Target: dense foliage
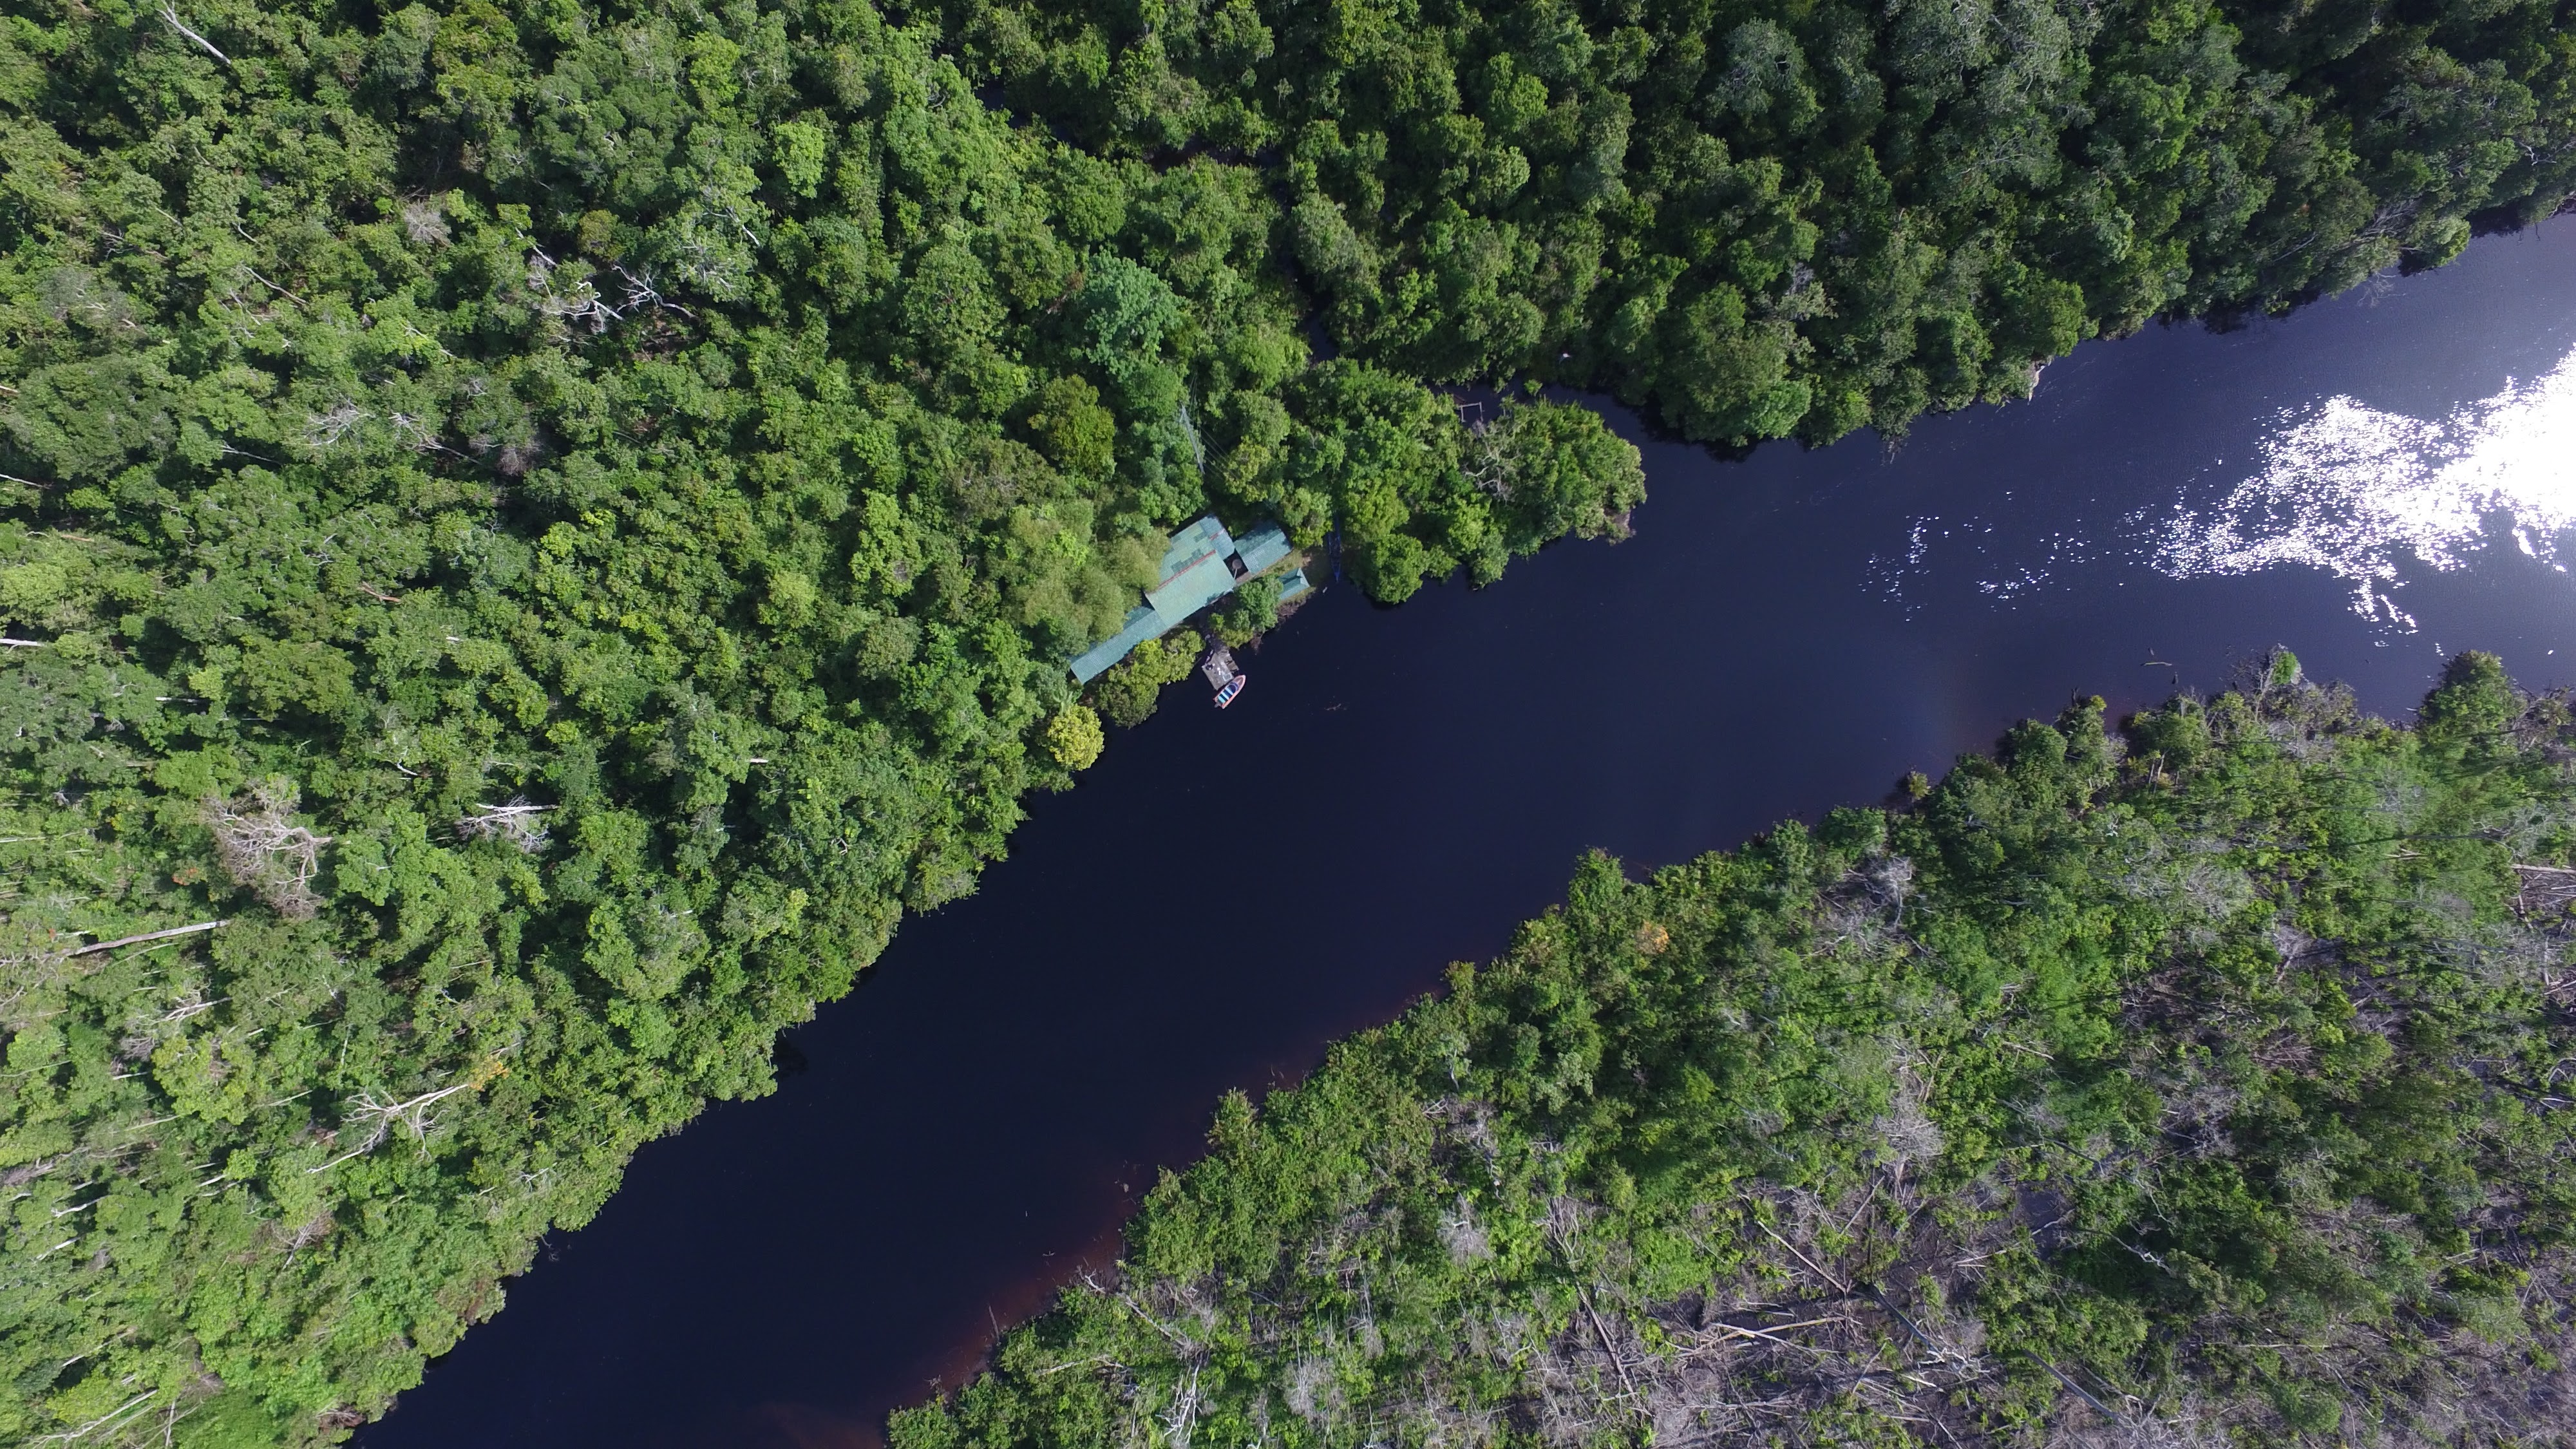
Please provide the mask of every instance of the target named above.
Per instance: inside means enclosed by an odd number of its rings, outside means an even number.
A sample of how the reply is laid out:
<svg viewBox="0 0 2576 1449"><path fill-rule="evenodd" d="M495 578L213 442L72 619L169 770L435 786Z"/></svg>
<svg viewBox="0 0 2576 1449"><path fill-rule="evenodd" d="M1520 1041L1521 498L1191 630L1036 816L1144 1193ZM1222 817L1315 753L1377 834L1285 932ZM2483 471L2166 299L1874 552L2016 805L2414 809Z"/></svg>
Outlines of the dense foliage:
<svg viewBox="0 0 2576 1449"><path fill-rule="evenodd" d="M1617 516L1638 493L1637 456L1583 409L1531 403L1474 437L1424 385L1352 362L1311 370L1294 291L1269 262L1278 208L1248 168L1098 160L980 104L929 30L894 28L863 3L759 8L33 3L0 28L0 621L11 639L0 687L1 1174L11 1217L0 1303L0 1434L259 1442L329 1435L377 1411L482 1314L547 1226L585 1221L636 1146L715 1097L765 1090L774 1032L846 989L898 918L968 892L1034 789L1061 787L1102 745L1063 661L1119 624L1176 525L1209 507L1207 472L1290 475L1300 542L1346 515L1355 569L1383 597ZM1535 480L1479 488L1450 463L1481 448ZM1155 692L1123 677L1103 703L1132 721ZM220 920L211 929L104 950L107 940Z"/></svg>
<svg viewBox="0 0 2576 1449"><path fill-rule="evenodd" d="M1436 379L1531 373L1616 390L1695 439L1832 438L1866 422L1895 430L1926 409L2027 394L2037 365L2095 333L2129 331L2155 315L2273 308L2388 267L2446 261L2476 226L2544 217L2576 189L2576 56L2564 0L1515 0L948 0L971 60L1009 93L1110 154L1171 155L1214 146L1274 155L1290 205L1292 253L1350 353Z"/></svg>
<svg viewBox="0 0 2576 1449"><path fill-rule="evenodd" d="M2566 699L2517 696L2491 657L2462 656L2410 730L2365 717L2278 655L2268 673L2205 706L2183 698L2106 735L2099 700L2079 702L2053 728L2029 721L1900 811L1844 810L1632 883L1599 856L1497 962L1452 968L1448 993L1337 1047L1313 1079L1256 1109L1238 1094L1219 1109L1206 1161L1161 1183L1129 1230L1121 1272L1078 1282L1052 1315L1005 1338L991 1371L951 1400L897 1416L898 1449L1009 1445L2283 1443L2565 1445L2576 1422L2576 1105L2565 1080L2576 1057L2576 737Z"/></svg>
<svg viewBox="0 0 2576 1449"><path fill-rule="evenodd" d="M967 893L1036 789L1062 788L1189 666L1196 636L1169 638L1078 696L1063 661L1117 626L1175 527L1210 509L1237 526L1271 516L1389 603L1456 571L1481 582L1554 537L1619 537L1643 489L1637 454L1589 412L1517 390L1470 426L1434 382L1594 378L1648 397L1695 437L1816 436L2010 389L2027 362L2160 309L2265 305L2457 247L2464 218L2538 215L2567 190L2562 24L2545 5L2404 16L2293 7L2237 33L2202 9L1654 11L871 6L868 0L417 0L13 0L0 22L0 1187L0 1437L258 1444L332 1437L379 1410L500 1296L546 1226L586 1221L636 1145L716 1097L764 1091L775 1030L845 990L900 916ZM1251 593L1206 623L1236 641L1274 622L1275 595ZM1307 324L1320 301L1338 354L1318 361Z"/></svg>

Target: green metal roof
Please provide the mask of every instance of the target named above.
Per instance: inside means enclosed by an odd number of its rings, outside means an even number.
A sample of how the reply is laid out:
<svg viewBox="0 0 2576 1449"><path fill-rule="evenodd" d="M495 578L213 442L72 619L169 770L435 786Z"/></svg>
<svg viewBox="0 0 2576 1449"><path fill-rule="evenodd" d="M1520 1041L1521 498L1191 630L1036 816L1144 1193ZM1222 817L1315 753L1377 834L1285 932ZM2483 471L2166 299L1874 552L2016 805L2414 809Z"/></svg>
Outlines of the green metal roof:
<svg viewBox="0 0 2576 1449"><path fill-rule="evenodd" d="M1071 668L1078 682L1086 683L1116 664L1145 639L1157 637L1170 627L1151 605L1141 605L1127 616L1120 631L1071 661Z"/></svg>
<svg viewBox="0 0 2576 1449"><path fill-rule="evenodd" d="M1222 555L1212 553L1200 557L1147 596L1149 603L1164 622L1165 629L1176 626L1190 616L1233 590L1235 580Z"/></svg>
<svg viewBox="0 0 2576 1449"><path fill-rule="evenodd" d="M1289 542L1283 531L1276 524L1267 524L1257 529L1249 536L1237 542L1239 556L1248 574L1259 574L1287 557L1291 551Z"/></svg>
<svg viewBox="0 0 2576 1449"><path fill-rule="evenodd" d="M1212 515L1201 519L1174 535L1161 564L1160 579L1166 583L1202 558L1212 556L1221 559L1235 551L1234 542L1220 523Z"/></svg>

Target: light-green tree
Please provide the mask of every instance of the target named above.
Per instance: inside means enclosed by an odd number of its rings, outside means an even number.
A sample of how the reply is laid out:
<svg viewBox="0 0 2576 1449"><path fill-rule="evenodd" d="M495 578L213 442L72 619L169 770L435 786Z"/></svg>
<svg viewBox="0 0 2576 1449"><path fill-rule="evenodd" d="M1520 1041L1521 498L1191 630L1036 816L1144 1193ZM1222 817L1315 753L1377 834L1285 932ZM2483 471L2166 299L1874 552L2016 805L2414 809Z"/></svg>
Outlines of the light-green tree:
<svg viewBox="0 0 2576 1449"><path fill-rule="evenodd" d="M1099 715L1087 706L1076 702L1066 705L1050 723L1047 732L1048 745L1055 760L1069 770L1078 771L1087 768L1097 760L1105 743Z"/></svg>

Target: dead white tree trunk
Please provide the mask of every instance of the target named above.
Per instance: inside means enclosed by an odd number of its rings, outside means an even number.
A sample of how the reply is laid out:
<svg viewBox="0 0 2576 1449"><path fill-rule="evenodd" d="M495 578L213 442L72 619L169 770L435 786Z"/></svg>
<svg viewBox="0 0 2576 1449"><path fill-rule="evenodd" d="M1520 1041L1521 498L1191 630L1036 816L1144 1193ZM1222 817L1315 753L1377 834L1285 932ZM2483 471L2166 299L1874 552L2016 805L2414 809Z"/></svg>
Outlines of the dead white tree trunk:
<svg viewBox="0 0 2576 1449"><path fill-rule="evenodd" d="M87 946L65 953L66 956L78 956L107 951L126 946L173 938L221 928L230 923L229 918L208 921L174 928L128 936Z"/></svg>
<svg viewBox="0 0 2576 1449"><path fill-rule="evenodd" d="M111 1412L75 1429L59 1433L41 1436L29 1442L38 1444L49 1443L74 1443L113 1423L158 1395L159 1389L151 1389L131 1399Z"/></svg>
<svg viewBox="0 0 2576 1449"><path fill-rule="evenodd" d="M232 64L228 56L205 37L184 23L177 15L174 6L165 3L159 11L160 17L177 32L192 42L217 61L227 66Z"/></svg>

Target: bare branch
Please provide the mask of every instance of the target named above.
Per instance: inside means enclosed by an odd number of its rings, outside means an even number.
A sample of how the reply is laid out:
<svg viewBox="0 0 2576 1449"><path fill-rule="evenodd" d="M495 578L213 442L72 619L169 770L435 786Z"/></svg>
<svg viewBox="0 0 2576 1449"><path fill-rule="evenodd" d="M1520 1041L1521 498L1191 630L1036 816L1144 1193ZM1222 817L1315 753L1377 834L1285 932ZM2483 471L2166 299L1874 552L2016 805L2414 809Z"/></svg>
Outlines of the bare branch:
<svg viewBox="0 0 2576 1449"><path fill-rule="evenodd" d="M527 854L539 853L550 839L538 818L553 808L529 803L521 797L514 797L503 805L475 805L473 814L456 820L453 825L459 837L468 840L501 839Z"/></svg>
<svg viewBox="0 0 2576 1449"><path fill-rule="evenodd" d="M372 1093L359 1093L348 1115L350 1122L372 1122L372 1131L358 1147L307 1171L307 1175L317 1174L366 1153L382 1143L397 1124L409 1132L425 1151L425 1138L432 1126L428 1109L443 1099L478 1088L485 1080L479 1074L404 1101L379 1102Z"/></svg>
<svg viewBox="0 0 2576 1449"><path fill-rule="evenodd" d="M219 859L235 883L255 891L281 914L300 919L312 917L321 903L310 883L319 870L319 848L332 840L292 822L291 814L299 796L294 783L278 777L255 784L246 801L207 800L202 817L216 836Z"/></svg>

